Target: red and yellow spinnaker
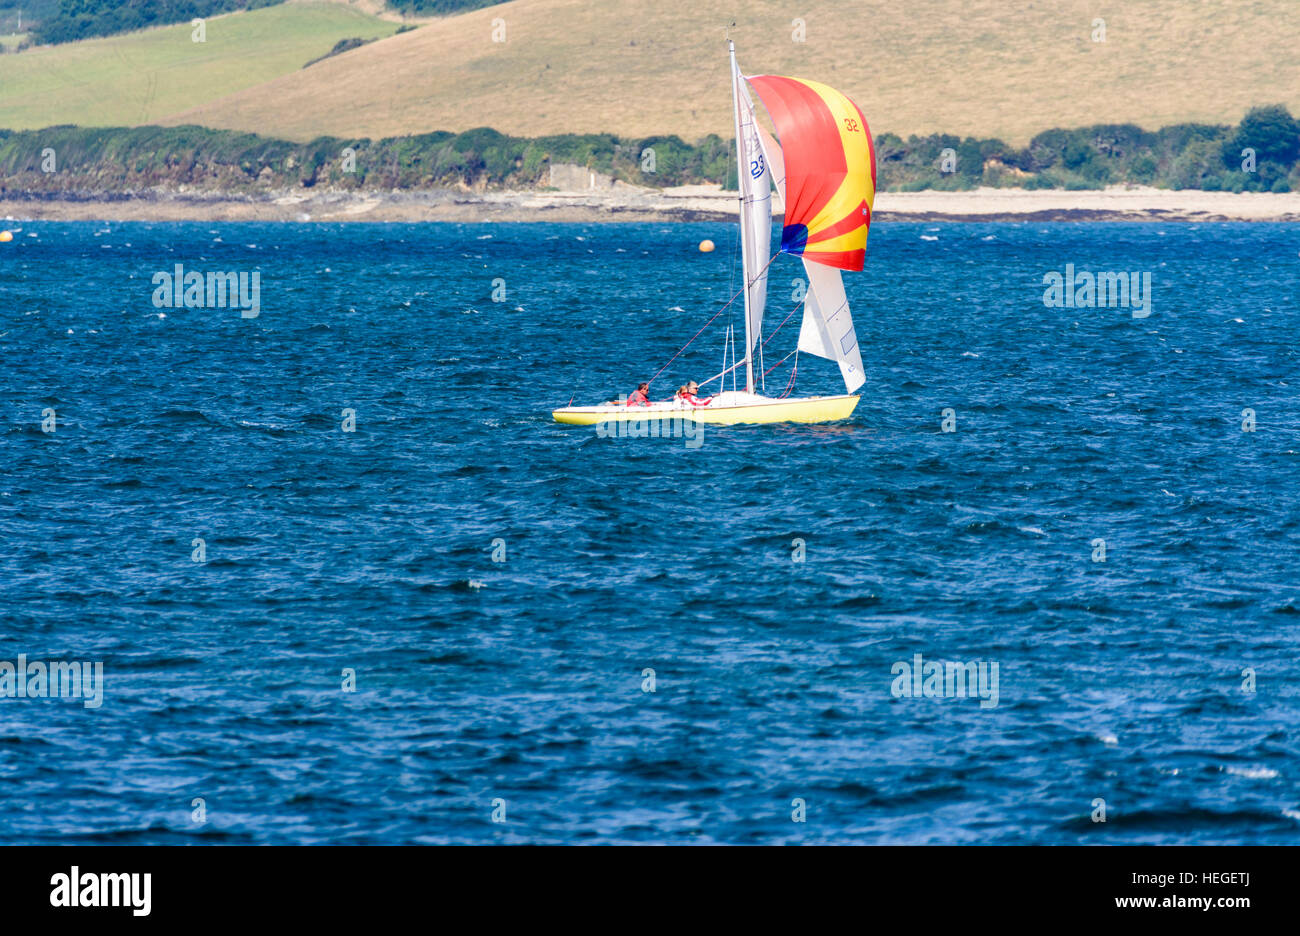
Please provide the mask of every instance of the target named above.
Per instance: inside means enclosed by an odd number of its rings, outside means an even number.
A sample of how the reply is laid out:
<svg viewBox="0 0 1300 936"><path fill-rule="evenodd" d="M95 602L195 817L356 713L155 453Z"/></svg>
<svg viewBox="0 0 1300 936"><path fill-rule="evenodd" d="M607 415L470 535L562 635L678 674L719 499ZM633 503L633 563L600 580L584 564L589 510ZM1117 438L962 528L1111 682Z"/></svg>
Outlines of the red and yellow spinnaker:
<svg viewBox="0 0 1300 936"><path fill-rule="evenodd" d="M876 184L876 168L874 146L866 119L853 100L826 85L802 79L767 75L748 78L773 120L784 156L785 182L785 215L781 250L827 266L856 271L862 270Z"/></svg>

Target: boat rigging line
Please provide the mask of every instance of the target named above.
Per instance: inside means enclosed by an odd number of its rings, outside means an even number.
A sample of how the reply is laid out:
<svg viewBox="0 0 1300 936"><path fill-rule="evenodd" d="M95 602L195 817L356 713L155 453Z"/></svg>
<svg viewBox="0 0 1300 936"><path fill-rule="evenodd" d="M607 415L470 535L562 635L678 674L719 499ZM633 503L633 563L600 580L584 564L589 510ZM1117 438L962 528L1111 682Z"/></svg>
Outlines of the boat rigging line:
<svg viewBox="0 0 1300 936"><path fill-rule="evenodd" d="M647 384L651 385L680 355L701 334L740 296L744 293L746 286L734 293L730 298L669 360L666 364L661 367L650 380ZM764 266L753 278L750 282L757 281L767 270L776 257L780 255L780 250L767 261ZM749 352L747 348L747 357Z"/></svg>

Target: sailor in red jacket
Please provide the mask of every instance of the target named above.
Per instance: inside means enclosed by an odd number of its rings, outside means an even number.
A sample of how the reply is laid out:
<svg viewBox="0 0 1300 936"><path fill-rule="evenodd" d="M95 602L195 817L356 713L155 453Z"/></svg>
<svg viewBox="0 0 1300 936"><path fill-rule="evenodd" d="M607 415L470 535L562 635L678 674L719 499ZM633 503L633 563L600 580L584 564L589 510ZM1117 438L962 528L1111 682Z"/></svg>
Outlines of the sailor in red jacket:
<svg viewBox="0 0 1300 936"><path fill-rule="evenodd" d="M698 395L699 385L694 381L689 381L678 395L679 400L692 406L706 406L712 401L713 397L700 398Z"/></svg>
<svg viewBox="0 0 1300 936"><path fill-rule="evenodd" d="M626 406L649 406L648 392L649 382L644 382L639 384L635 392L629 396L626 402Z"/></svg>

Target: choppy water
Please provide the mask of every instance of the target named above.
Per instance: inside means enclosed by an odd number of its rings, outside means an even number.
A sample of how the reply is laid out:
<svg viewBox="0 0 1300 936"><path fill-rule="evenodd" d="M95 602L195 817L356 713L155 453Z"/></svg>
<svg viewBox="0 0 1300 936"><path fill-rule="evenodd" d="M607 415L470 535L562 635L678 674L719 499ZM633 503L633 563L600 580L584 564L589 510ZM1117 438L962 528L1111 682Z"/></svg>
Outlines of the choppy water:
<svg viewBox="0 0 1300 936"><path fill-rule="evenodd" d="M0 246L0 659L102 661L106 691L97 710L74 699L0 698L0 840L35 842L708 842L1279 843L1299 841L1300 485L1299 228L1267 225L878 224L864 272L847 278L869 378L854 418L838 425L709 428L695 449L678 439L607 439L550 421L550 407L608 399L651 375L735 288L728 225L488 225L10 224L16 240ZM261 271L261 315L250 320L229 309L155 309L151 276L178 263L199 271ZM1065 267L1153 273L1153 312L1044 308L1042 275ZM998 663L998 701L894 697L894 665L923 659ZM663 375L655 395L720 370L723 340L715 328ZM783 318L798 265L784 257L774 266L772 324ZM804 357L799 390L834 392L833 366ZM788 326L768 348L789 351L796 329Z"/></svg>

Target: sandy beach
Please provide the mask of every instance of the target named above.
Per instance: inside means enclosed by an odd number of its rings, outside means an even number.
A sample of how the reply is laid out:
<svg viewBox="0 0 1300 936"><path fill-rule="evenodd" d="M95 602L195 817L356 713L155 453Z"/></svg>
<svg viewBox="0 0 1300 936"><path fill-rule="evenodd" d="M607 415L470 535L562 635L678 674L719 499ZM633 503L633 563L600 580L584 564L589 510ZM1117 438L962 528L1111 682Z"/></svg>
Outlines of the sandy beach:
<svg viewBox="0 0 1300 936"><path fill-rule="evenodd" d="M659 190L642 189L619 184L607 190L584 192L532 191L521 192L403 191L376 193L340 191L296 191L252 197L190 192L150 192L127 198L0 199L0 217L13 220L202 221L393 222L444 221L455 222L585 222L630 221L680 222L725 220L736 215L736 195L708 185ZM1035 190L983 188L965 192L928 191L878 194L875 206L875 221L1150 221L1173 222L1244 221L1300 222L1300 193L1231 193L1134 187L1089 191Z"/></svg>

